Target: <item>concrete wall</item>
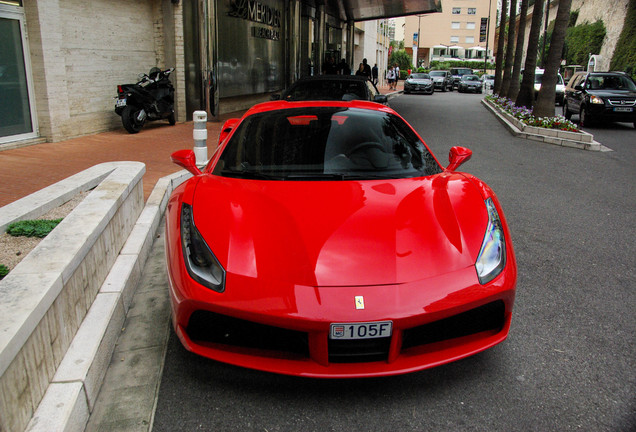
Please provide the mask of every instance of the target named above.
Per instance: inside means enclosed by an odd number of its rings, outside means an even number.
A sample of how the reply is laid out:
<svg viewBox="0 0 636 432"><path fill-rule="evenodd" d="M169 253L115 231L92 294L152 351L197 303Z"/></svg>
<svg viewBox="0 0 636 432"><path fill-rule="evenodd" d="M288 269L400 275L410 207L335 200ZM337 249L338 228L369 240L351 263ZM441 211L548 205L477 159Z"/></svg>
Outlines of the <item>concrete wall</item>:
<svg viewBox="0 0 636 432"><path fill-rule="evenodd" d="M122 0L25 0L24 4L34 80L36 104L41 135L51 142L121 127L121 120L114 112L114 98L117 84L136 82L138 73L148 72L151 67L177 67L177 73L173 79L176 88L178 120L185 120L185 106L183 72L183 47L181 5L174 5L168 0L141 0L133 2ZM166 46L173 51L166 55Z"/></svg>
<svg viewBox="0 0 636 432"><path fill-rule="evenodd" d="M0 430L7 432L24 430L41 401L78 330L138 219L144 205L142 178L145 169L144 164L137 162L103 164L89 171L88 181L81 184L90 184L96 178L105 178L55 229L0 282L0 295L3 299L0 306ZM26 214L40 205L37 193L2 208L0 222L17 207L23 206ZM54 184L48 192L57 190ZM47 189L38 193L47 195ZM75 364L74 369L80 368L81 364Z"/></svg>

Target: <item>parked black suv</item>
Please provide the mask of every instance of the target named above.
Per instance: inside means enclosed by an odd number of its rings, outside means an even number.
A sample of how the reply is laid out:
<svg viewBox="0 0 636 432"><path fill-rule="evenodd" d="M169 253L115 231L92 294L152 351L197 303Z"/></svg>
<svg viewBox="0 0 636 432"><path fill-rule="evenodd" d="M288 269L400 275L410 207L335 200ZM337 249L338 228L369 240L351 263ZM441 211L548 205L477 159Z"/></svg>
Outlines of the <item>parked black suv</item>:
<svg viewBox="0 0 636 432"><path fill-rule="evenodd" d="M633 123L636 129L636 84L628 75L622 72L577 72L570 80L565 90L565 99L563 108L564 116L569 120L573 114L579 114L581 126L591 126L598 121L628 122Z"/></svg>
<svg viewBox="0 0 636 432"><path fill-rule="evenodd" d="M465 68L462 67L458 68L451 68L450 70L453 80L452 84L453 88L459 88L459 83L462 77L465 75L473 74L473 70L470 68Z"/></svg>
<svg viewBox="0 0 636 432"><path fill-rule="evenodd" d="M431 70L429 74L434 83L434 89L439 89L445 92L448 90L453 91L453 79L450 71L446 70Z"/></svg>

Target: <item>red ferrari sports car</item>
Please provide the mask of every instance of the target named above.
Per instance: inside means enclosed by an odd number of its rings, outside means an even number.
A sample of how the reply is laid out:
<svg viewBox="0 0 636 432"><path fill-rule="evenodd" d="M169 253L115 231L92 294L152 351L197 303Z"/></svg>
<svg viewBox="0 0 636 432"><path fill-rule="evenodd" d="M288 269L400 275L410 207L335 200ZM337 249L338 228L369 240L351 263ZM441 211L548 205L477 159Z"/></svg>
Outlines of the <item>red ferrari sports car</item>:
<svg viewBox="0 0 636 432"><path fill-rule="evenodd" d="M202 172L196 165L193 151L181 150L172 155L173 161L195 175L172 192L166 213L166 250L173 324L181 343L192 352L219 361L250 368L291 375L334 378L367 377L407 373L451 362L488 349L508 337L518 272L509 232L500 204L490 188L474 176L455 170L472 155L470 149L452 147L447 168L443 168L416 132L393 109L371 102L275 102L256 105L240 119L228 120L223 127L218 148Z"/></svg>

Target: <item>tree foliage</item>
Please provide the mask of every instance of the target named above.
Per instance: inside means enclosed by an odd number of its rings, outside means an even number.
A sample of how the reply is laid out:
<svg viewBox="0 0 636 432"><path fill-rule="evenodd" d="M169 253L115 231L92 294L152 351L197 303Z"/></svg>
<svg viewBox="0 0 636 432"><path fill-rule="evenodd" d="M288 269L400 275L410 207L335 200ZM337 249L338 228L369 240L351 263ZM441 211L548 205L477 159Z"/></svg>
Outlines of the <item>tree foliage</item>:
<svg viewBox="0 0 636 432"><path fill-rule="evenodd" d="M622 70L633 76L636 76L636 0L630 0L627 13L622 31L616 46L610 65L611 70Z"/></svg>
<svg viewBox="0 0 636 432"><path fill-rule="evenodd" d="M589 59L589 54L599 54L606 34L606 29L602 21L599 20L592 24L586 23L578 25L568 28L566 36L565 53L565 58L568 64L575 64L586 65Z"/></svg>
<svg viewBox="0 0 636 432"><path fill-rule="evenodd" d="M412 63L412 57L404 50L394 50L388 60L388 65L391 66L395 65L397 63L399 67L401 72L413 68Z"/></svg>

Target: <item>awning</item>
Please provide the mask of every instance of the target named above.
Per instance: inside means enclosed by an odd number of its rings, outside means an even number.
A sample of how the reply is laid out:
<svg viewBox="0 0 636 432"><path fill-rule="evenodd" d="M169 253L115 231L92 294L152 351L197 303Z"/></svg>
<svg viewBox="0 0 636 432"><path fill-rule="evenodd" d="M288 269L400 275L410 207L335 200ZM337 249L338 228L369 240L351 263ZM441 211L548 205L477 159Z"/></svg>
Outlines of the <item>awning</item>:
<svg viewBox="0 0 636 432"><path fill-rule="evenodd" d="M478 46L473 47L467 49L469 50L480 51L486 51L486 49L482 47Z"/></svg>
<svg viewBox="0 0 636 432"><path fill-rule="evenodd" d="M389 18L428 13L442 12L441 0L324 0L332 10L338 10L343 20L363 21L377 19Z"/></svg>
<svg viewBox="0 0 636 432"><path fill-rule="evenodd" d="M443 45L442 45L435 45L431 48L436 49L445 49L450 47Z"/></svg>
<svg viewBox="0 0 636 432"><path fill-rule="evenodd" d="M456 46L451 46L447 48L452 49L462 50L465 48L458 46L454 45Z"/></svg>

